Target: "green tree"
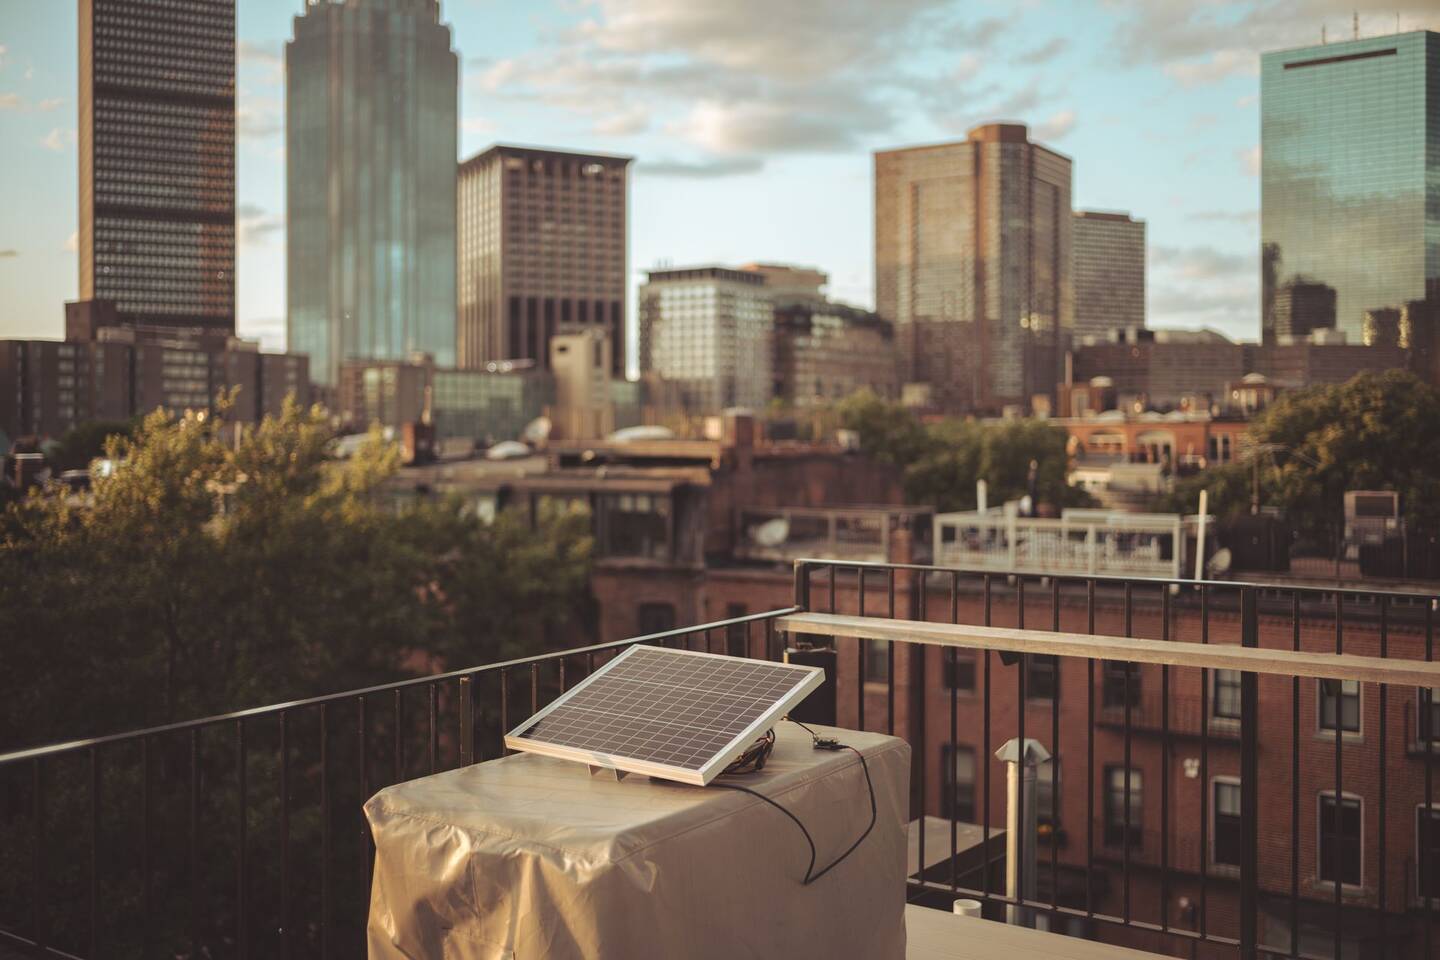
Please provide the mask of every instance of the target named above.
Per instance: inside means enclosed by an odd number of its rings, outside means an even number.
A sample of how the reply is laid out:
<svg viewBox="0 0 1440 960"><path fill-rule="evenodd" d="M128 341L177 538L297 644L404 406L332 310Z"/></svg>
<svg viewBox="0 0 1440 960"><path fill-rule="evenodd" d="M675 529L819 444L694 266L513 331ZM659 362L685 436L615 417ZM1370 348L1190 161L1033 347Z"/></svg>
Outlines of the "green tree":
<svg viewBox="0 0 1440 960"><path fill-rule="evenodd" d="M91 461L103 455L109 438L113 436L130 437L137 427L137 421L100 420L79 424L68 431L47 450L47 459L56 474L69 470L86 470Z"/></svg>
<svg viewBox="0 0 1440 960"><path fill-rule="evenodd" d="M868 389L862 389L841 401L836 408L840 427L857 432L862 450L881 461L907 467L930 452L933 442L924 427L912 412L900 404L885 401Z"/></svg>

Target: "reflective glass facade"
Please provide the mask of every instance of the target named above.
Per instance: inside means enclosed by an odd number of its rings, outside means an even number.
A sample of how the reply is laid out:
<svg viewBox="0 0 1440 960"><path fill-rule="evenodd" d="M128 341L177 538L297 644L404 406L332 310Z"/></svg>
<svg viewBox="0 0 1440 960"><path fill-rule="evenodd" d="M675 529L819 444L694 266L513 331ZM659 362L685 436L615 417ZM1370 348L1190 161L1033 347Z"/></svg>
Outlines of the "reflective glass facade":
<svg viewBox="0 0 1440 960"><path fill-rule="evenodd" d="M287 46L287 285L289 350L310 354L313 380L331 387L337 383L340 363L348 359L404 359L414 352L432 353L436 363L448 367L455 361L458 62L436 0L321 0L294 19L295 37Z"/></svg>
<svg viewBox="0 0 1440 960"><path fill-rule="evenodd" d="M1440 33L1421 31L1263 54L1262 60L1262 325L1267 342L1288 331L1304 333L1298 291L1307 292L1308 313L1324 319L1333 305L1334 324L1353 342L1360 341L1367 313L1403 309L1440 294Z"/></svg>
<svg viewBox="0 0 1440 960"><path fill-rule="evenodd" d="M234 332L234 151L235 1L231 0L187 0L183 3L151 0L79 0L79 229L80 299L114 301L120 323L226 334Z"/></svg>
<svg viewBox="0 0 1440 960"><path fill-rule="evenodd" d="M1072 229L1075 336L1105 337L1114 328L1138 328L1145 326L1145 222L1133 219L1127 214L1078 210L1074 215Z"/></svg>
<svg viewBox="0 0 1440 960"><path fill-rule="evenodd" d="M974 128L963 142L875 153L875 286L878 313L895 324L906 382L929 384L931 405L951 411L994 411L1011 404L1024 404L1037 394L1052 395L1060 377L1060 361L1074 325L1071 281L1071 160L1030 141L1024 125L992 124Z"/></svg>

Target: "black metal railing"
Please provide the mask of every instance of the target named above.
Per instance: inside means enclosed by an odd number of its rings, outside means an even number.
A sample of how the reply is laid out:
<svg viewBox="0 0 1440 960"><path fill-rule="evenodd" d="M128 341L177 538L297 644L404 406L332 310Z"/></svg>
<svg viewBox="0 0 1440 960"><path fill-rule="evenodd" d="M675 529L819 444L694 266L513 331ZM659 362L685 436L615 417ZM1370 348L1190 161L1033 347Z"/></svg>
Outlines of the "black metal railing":
<svg viewBox="0 0 1440 960"><path fill-rule="evenodd" d="M148 729L0 755L0 953L8 946L51 957L349 957L363 955L372 848L360 805L382 786L501 755L504 733L627 646L645 643L736 653L767 659L780 656L773 623L784 609Z"/></svg>
<svg viewBox="0 0 1440 960"><path fill-rule="evenodd" d="M916 620L1048 630L1100 638L1111 636L1274 649L1277 663L1262 672L1242 672L1217 717L1212 670L1153 665L1143 671L1119 670L1102 655L1084 658L1083 679L1064 683L1045 675L1046 697L1038 700L1027 692L1028 656L977 650L980 692L964 697L953 683L930 687L926 665L934 659L953 677L955 647L932 650L896 634L855 644L853 706L838 719L871 729L877 684L866 682L867 644L886 643L885 729L908 737L914 750L917 801L939 813L951 781L934 790L927 774L928 741L939 732L948 751L964 745L985 761L1008 736L1049 735L1051 747L1083 737L1081 749L1062 749L1064 778L1074 784L1076 753L1083 754L1083 839L1063 830L1067 843L1039 841L1039 871L1048 872L1048 902L1011 897L983 871L978 886L911 877L911 897L974 896L999 912L1012 905L1089 925L1091 936L1116 942L1229 947L1239 956L1320 957L1301 948L1302 911L1313 929L1315 906L1327 902L1331 955L1434 956L1435 901L1405 891L1436 889L1440 859L1415 855L1436 849L1427 818L1417 820L1416 837L1389 838L1386 831L1407 829L1391 812L1397 803L1433 810L1433 739L1395 715L1430 717L1430 690L1406 686L1394 702L1390 682L1358 684L1379 705L1362 710L1373 739L1327 733L1304 706L1316 681L1285 673L1286 656L1302 651L1364 654L1397 662L1433 660L1436 595L1246 583L1089 576L1020 576L914 565L808 560L796 563L795 606L813 612ZM1361 824L1362 877L1357 884L1330 882L1316 861L1302 868L1302 814L1334 851L1351 841L1337 803L1333 819L1316 814L1319 793L1347 796L1346 771L1369 796ZM1003 818L1003 792L987 761L980 776L981 863L990 863L990 832ZM948 720L919 707L896 732L897 679L907 680L900 702L948 697ZM1213 810L1217 775L1239 783L1239 809ZM1144 771L1144 779L1121 775L1114 793L1096 777L1101 768ZM1077 902L1062 902L1062 871L1082 877ZM1397 862L1417 878L1395 891L1390 868ZM902 675L896 671L896 647L919 648ZM1137 695L1130 684L1159 679L1159 698ZM1013 700L1000 691L1001 671L1012 672ZM999 730L994 710L1008 705L1009 729ZM1159 829L1131 821L1155 816L1157 779ZM1186 779L1199 781L1191 798L1177 796ZM1034 728L1036 710L1048 715L1048 732ZM1347 940L1347 916L1365 940ZM1217 828L1225 831L1223 856L1213 846ZM1394 795L1394 777L1403 776L1404 796ZM1262 907L1270 918L1261 937ZM1274 847L1288 833L1282 856ZM1072 789L1063 805L1076 808ZM970 736L960 737L964 714ZM1320 754L1333 748L1333 765Z"/></svg>
<svg viewBox="0 0 1440 960"><path fill-rule="evenodd" d="M1431 956L1437 917L1425 890L1440 890L1429 819L1413 812L1432 808L1433 740L1414 724L1431 715L1429 690L1383 682L1361 684L1360 737L1317 730L1319 686L1284 666L1299 651L1352 652L1395 661L1433 661L1435 595L1087 576L1043 579L902 564L802 560L794 565L794 605L780 610L146 730L0 755L0 942L48 956L339 957L362 952L372 850L360 804L388 784L500 755L503 732L629 644L657 643L774 659L783 641L834 646L838 724L894 733L912 744L913 816L925 851L925 816L953 811L962 771L936 765L970 747L982 867L962 870L953 818L950 868L910 878L908 895L917 902L975 896L996 917L1012 906L1074 926L1093 938L1148 947L1232 950L1235 956L1309 957L1300 936L1322 909L1336 957L1361 929L1383 956ZM1034 850L1041 897L1011 897L991 865L1003 861L1004 781L993 752L1011 736L1047 738L1061 771L1051 782L1051 823ZM879 641L782 632L785 619L822 614L1016 628L1032 641L1048 632L1096 639L1097 650L1082 657L1057 643L1053 656L933 645L897 629ZM1102 647L1113 636L1274 650L1273 663L1239 677L1239 719L1215 716L1212 669L1158 663L1115 664ZM1357 886L1326 882L1309 838L1338 849L1347 836L1341 803L1322 822L1317 805L1320 791L1364 797L1362 878ZM973 690L960 690L957 657L974 657ZM1218 777L1240 785L1240 798L1214 792ZM1234 714L1234 677L1227 677L1226 714ZM1409 807L1407 817L1375 815Z"/></svg>

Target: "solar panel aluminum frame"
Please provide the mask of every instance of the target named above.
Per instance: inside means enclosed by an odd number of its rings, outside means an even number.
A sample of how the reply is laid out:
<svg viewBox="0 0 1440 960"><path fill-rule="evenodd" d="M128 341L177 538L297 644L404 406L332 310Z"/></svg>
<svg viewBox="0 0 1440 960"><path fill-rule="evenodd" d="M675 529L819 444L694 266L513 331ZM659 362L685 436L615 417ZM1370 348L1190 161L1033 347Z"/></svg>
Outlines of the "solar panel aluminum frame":
<svg viewBox="0 0 1440 960"><path fill-rule="evenodd" d="M738 659L723 655L672 648L647 647L638 644L627 649L504 736L504 745L508 749L532 753L608 769L700 786L708 785L750 746L797 704L824 682L823 668L766 662L773 666L782 666L807 674L801 679L701 767L694 769L566 746L528 738L521 735L640 649L662 650L670 654L725 660Z"/></svg>

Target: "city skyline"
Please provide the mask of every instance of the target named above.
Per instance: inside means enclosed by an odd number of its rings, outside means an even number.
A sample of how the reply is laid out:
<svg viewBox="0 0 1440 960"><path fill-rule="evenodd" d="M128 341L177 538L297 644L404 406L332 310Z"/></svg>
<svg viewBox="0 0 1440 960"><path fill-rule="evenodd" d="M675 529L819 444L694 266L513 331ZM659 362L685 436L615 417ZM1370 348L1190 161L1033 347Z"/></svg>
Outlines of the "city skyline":
<svg viewBox="0 0 1440 960"><path fill-rule="evenodd" d="M441 10L464 60L459 155L468 156L495 140L635 155L629 295L646 269L662 259L677 263L765 259L814 264L832 273L832 294L860 304L871 304L870 151L960 138L966 125L995 118L1028 122L1034 139L1075 160L1075 207L1127 210L1150 224L1149 316L1156 326L1211 326L1247 339L1259 336L1258 51L1315 43L1324 24L1332 41L1349 37L1350 15L1323 3L1218 5L1176 18L1160 4L1106 4L1080 11L1033 3L1011 15L1006 7L916 3L890 8L801 9L711 20L704 5L620 0L532 12L474 0L453 0ZM10 295L0 328L6 336L60 336L63 300L76 296L75 212L75 8L67 3L47 5L43 16L21 18L19 0L5 0L0 15L0 130L15 147L0 167L8 202L0 217L0 285ZM239 14L237 313L240 333L280 347L284 325L283 46L299 0L241 0ZM1362 35L1440 25L1440 15L1375 3L1359 20ZM779 59L770 46L787 33L813 37L813 44Z"/></svg>

